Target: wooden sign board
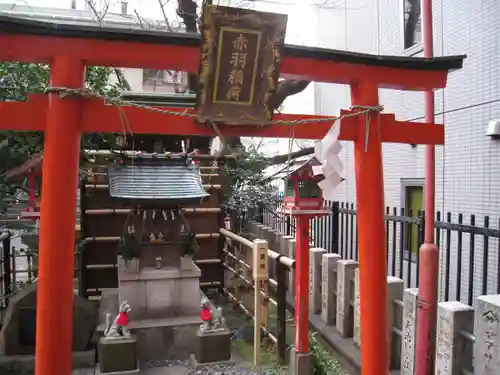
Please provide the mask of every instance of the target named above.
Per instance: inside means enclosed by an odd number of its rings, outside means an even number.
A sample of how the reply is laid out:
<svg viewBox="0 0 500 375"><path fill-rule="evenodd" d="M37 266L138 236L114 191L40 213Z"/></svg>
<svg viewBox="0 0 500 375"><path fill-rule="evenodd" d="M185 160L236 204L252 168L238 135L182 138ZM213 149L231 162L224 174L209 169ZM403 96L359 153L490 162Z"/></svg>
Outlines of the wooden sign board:
<svg viewBox="0 0 500 375"><path fill-rule="evenodd" d="M279 69L286 30L287 16L283 15L236 8L206 5L203 14L203 39L199 73L199 85L197 97L197 118L200 123L213 122L230 125L239 125L263 123L271 120L273 109L267 105L277 89Z"/></svg>

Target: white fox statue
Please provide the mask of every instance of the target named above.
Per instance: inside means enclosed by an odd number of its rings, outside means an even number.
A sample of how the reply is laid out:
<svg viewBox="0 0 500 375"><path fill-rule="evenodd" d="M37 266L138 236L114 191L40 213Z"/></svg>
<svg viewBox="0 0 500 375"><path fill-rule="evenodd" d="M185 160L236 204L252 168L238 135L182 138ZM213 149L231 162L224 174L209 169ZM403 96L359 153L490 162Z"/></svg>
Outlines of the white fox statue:
<svg viewBox="0 0 500 375"><path fill-rule="evenodd" d="M128 301L124 301L120 306L118 314L112 322L112 314L107 312L106 317L106 326L104 332L104 336L107 338L117 338L128 337L130 336L129 323L129 319L128 314L132 311Z"/></svg>

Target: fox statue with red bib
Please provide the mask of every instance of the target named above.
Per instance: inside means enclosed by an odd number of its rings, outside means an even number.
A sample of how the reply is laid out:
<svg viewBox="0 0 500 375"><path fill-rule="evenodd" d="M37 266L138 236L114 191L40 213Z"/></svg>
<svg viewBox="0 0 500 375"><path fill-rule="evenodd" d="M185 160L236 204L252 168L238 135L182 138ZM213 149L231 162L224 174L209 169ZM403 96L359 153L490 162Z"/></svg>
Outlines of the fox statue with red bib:
<svg viewBox="0 0 500 375"><path fill-rule="evenodd" d="M110 321L112 316L110 313L106 314L106 327L103 335L107 338L115 338L130 337L129 322L129 313L131 312L131 308L128 301L124 301L120 306L118 314L113 322Z"/></svg>

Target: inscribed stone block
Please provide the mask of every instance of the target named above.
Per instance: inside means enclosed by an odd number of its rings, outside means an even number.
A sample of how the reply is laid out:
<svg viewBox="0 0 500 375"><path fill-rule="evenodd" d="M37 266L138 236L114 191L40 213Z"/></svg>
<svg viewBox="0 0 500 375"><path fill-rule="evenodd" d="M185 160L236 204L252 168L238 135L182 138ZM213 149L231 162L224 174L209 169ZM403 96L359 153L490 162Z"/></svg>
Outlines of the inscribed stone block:
<svg viewBox="0 0 500 375"><path fill-rule="evenodd" d="M258 240L259 239L263 239L263 237L265 225L261 224L257 224L255 230L256 228L255 234Z"/></svg>
<svg viewBox="0 0 500 375"><path fill-rule="evenodd" d="M353 285L354 271L358 266L358 262L351 260L341 260L337 262L337 310L336 327L342 337L352 337L353 333L353 326L354 322L353 317L353 309L351 305L353 292Z"/></svg>
<svg viewBox="0 0 500 375"><path fill-rule="evenodd" d="M323 254L326 254L326 250L321 248L310 248L310 269L309 292L309 303L310 309L313 314L319 314L321 311L321 299L322 293L321 293L322 259Z"/></svg>
<svg viewBox="0 0 500 375"><path fill-rule="evenodd" d="M296 272L295 268L288 273L290 289L289 287L289 297L291 297L295 296L295 282ZM288 243L289 244L288 251L288 256L293 259L296 259L296 241L295 239L291 239Z"/></svg>
<svg viewBox="0 0 500 375"><path fill-rule="evenodd" d="M387 279L387 303L388 325L387 340L389 349L388 354L389 356L388 361L390 370L399 368L401 361L401 349L400 340L395 340L393 334L392 329L395 324L395 321L397 314L395 301L403 301L404 281L396 277L388 276Z"/></svg>
<svg viewBox="0 0 500 375"><path fill-rule="evenodd" d="M328 324L335 324L336 316L336 299L337 277L337 262L342 259L339 254L330 254L322 254L322 296L321 300L322 304L321 311L321 317L322 321Z"/></svg>
<svg viewBox="0 0 500 375"><path fill-rule="evenodd" d="M415 365L415 356L417 321L416 317L418 298L418 288L410 288L404 290L403 297L403 312L402 335L401 373L401 375L414 375Z"/></svg>
<svg viewBox="0 0 500 375"><path fill-rule="evenodd" d="M353 314L354 314L353 318L354 322L353 333L353 338L354 344L359 348L361 344L361 330L360 307L360 293L359 272L359 268L354 269L354 309Z"/></svg>
<svg viewBox="0 0 500 375"><path fill-rule="evenodd" d="M459 375L464 367L463 366L467 361L467 357L472 358L472 351L468 352L464 351L465 347L463 342L464 338L460 333L461 331L472 332L474 323L474 308L457 301L451 301L447 302L442 302L438 304L438 318L437 323L436 346L435 371L436 375L448 374L453 375ZM479 375L482 372L475 372Z"/></svg>
<svg viewBox="0 0 500 375"><path fill-rule="evenodd" d="M291 257L289 248L290 246L290 241L295 239L294 238L293 236L284 235L282 236L281 237L280 248L279 250L280 254L285 255L283 256Z"/></svg>
<svg viewBox="0 0 500 375"><path fill-rule="evenodd" d="M476 337L474 359L474 374L481 375L500 374L500 295L486 295L477 297L475 320L475 333Z"/></svg>
<svg viewBox="0 0 500 375"><path fill-rule="evenodd" d="M291 245L290 246L290 241L293 240L293 236L282 235L284 236L281 236L279 252L280 254L291 258L289 249ZM287 292L289 295L293 295L294 291L294 285L291 283L294 270L290 268L287 272L287 277L286 282L287 288Z"/></svg>

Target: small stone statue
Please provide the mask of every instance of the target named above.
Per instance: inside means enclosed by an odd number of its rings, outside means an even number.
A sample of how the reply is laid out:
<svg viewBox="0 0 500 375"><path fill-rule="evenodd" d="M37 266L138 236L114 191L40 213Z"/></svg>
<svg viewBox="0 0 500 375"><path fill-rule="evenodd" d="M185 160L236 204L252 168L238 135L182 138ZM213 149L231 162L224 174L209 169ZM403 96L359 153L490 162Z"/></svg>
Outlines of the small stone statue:
<svg viewBox="0 0 500 375"><path fill-rule="evenodd" d="M221 307L214 308L214 310L210 309L210 303L208 299L203 299L201 303L201 310L200 317L202 321L200 328L200 332L210 332L222 330L225 328L226 324L225 320L223 316L223 311Z"/></svg>
<svg viewBox="0 0 500 375"><path fill-rule="evenodd" d="M129 318L128 314L132 311L128 301L124 301L120 306L118 314L113 322L111 322L111 313L106 314L106 327L104 332L104 336L111 339L122 338L130 336L130 332L128 327L129 323Z"/></svg>

